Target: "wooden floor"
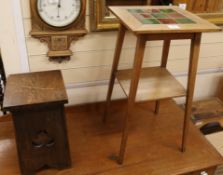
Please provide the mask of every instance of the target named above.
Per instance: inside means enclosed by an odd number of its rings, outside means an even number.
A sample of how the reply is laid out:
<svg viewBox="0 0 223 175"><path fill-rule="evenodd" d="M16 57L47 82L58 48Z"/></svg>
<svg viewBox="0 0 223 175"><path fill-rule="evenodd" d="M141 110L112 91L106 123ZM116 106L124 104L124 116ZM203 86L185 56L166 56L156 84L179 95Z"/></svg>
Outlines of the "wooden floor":
<svg viewBox="0 0 223 175"><path fill-rule="evenodd" d="M134 115L130 119L129 140L127 150L126 158L123 166L117 165L115 161L119 148L123 116L126 103L118 101L112 104L107 124L105 125L101 123L103 105L99 104L89 105L66 109L68 131L72 160L72 167L68 169L59 171L57 170L44 170L39 172L38 175L128 175L158 175L179 174L213 166L222 163L222 159L219 154L215 151L195 127L191 124L190 128L189 145L186 153L181 153L179 150L182 131L183 118L183 114L180 108L172 101L163 101L161 105L161 110L158 116L153 115L153 111L154 103L149 103L137 104L134 110ZM19 170L15 144L13 126L11 121L0 123L0 175L20 175Z"/></svg>

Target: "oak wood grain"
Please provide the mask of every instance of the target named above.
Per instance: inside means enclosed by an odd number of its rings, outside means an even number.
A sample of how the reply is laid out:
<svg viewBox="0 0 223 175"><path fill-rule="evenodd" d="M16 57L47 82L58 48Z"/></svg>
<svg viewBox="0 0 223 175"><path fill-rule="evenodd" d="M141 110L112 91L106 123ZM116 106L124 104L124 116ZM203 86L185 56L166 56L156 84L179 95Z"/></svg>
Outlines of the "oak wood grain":
<svg viewBox="0 0 223 175"><path fill-rule="evenodd" d="M6 110L15 110L19 108L39 105L43 105L53 103L68 103L67 98L68 99L64 86L64 84L61 72L57 70L53 71L49 71L37 72L21 74L14 74L10 75L7 79L7 84L5 92L5 96L3 106Z"/></svg>

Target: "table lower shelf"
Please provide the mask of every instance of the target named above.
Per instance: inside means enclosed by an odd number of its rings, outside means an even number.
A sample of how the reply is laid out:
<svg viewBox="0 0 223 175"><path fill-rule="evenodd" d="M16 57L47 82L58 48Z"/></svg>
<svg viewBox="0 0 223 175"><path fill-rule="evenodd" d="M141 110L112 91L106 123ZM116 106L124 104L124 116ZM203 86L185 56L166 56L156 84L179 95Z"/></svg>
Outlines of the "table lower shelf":
<svg viewBox="0 0 223 175"><path fill-rule="evenodd" d="M142 68L136 97L136 101L150 101L169 98L184 96L186 95L186 92L184 88L166 68L158 67L151 67L147 68ZM128 97L130 89L130 82L132 74L133 69L128 69L126 70L119 70L117 74L117 78L121 86L127 97Z"/></svg>

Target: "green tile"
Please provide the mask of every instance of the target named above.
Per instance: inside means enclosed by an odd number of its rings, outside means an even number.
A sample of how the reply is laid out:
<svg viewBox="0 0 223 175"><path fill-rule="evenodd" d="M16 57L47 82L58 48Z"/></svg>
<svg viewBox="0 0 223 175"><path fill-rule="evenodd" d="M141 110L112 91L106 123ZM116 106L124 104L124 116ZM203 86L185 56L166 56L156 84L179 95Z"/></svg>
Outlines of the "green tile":
<svg viewBox="0 0 223 175"><path fill-rule="evenodd" d="M176 11L172 9L161 9L160 12L163 13L176 13Z"/></svg>
<svg viewBox="0 0 223 175"><path fill-rule="evenodd" d="M133 13L142 13L145 12L141 9L128 9L128 12Z"/></svg>
<svg viewBox="0 0 223 175"><path fill-rule="evenodd" d="M142 19L141 20L140 19L141 23L146 24L161 24L155 19L144 19L146 18Z"/></svg>
<svg viewBox="0 0 223 175"><path fill-rule="evenodd" d="M180 19L174 19L178 22L176 23L183 24L191 24L196 23L190 19L186 18L182 18Z"/></svg>

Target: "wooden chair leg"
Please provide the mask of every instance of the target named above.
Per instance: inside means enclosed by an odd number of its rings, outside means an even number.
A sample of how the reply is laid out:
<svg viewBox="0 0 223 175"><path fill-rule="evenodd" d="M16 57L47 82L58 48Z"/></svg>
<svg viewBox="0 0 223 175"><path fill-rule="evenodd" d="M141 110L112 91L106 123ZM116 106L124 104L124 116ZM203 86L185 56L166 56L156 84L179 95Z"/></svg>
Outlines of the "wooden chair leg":
<svg viewBox="0 0 223 175"><path fill-rule="evenodd" d="M164 40L163 50L162 52L161 67L166 67L167 65L168 58L169 54L170 44L171 44L171 40ZM160 110L160 100L158 100L157 102L156 100L155 109L155 114L158 114Z"/></svg>
<svg viewBox="0 0 223 175"><path fill-rule="evenodd" d="M181 149L183 153L186 149L186 145L188 133L189 125L190 124L191 112L192 105L194 92L195 82L197 70L198 61L200 48L201 38L201 33L196 33L195 32L194 37L191 41L190 61L189 66L189 70L187 88L187 92L186 101L185 112L183 130L182 145Z"/></svg>
<svg viewBox="0 0 223 175"><path fill-rule="evenodd" d="M125 116L124 125L123 130L121 143L119 156L117 161L120 165L121 164L123 163L125 154L128 137L128 122L129 116L131 113L131 109L132 111L134 106L136 94L139 80L144 54L146 42L145 37L144 37L140 35L137 39L136 52L135 50L134 64L131 81L130 90L128 100L128 107L127 112Z"/></svg>
<svg viewBox="0 0 223 175"><path fill-rule="evenodd" d="M124 40L126 29L123 25L120 25L117 41L116 46L114 57L113 64L111 72L110 80L108 89L106 101L104 113L103 118L103 122L106 122L107 116L108 113L111 100L111 97L115 81L116 73L118 66L120 58L122 48Z"/></svg>

